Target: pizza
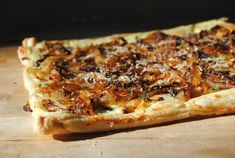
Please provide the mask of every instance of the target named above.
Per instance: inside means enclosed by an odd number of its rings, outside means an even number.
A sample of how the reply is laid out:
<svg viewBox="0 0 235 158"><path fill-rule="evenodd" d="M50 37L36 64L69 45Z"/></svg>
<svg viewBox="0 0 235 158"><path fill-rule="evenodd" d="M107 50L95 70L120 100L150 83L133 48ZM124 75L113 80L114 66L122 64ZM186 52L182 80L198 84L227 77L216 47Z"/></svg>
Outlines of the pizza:
<svg viewBox="0 0 235 158"><path fill-rule="evenodd" d="M98 132L152 125L187 118L203 116L213 116L235 112L235 26L223 18L204 22L182 26L171 29L136 33L118 34L105 37L92 39L72 40L37 41L36 38L25 38L18 50L18 57L25 68L23 73L25 86L29 93L29 102L24 109L31 111L35 121L35 128L40 132L46 134L58 134L77 133Z"/></svg>

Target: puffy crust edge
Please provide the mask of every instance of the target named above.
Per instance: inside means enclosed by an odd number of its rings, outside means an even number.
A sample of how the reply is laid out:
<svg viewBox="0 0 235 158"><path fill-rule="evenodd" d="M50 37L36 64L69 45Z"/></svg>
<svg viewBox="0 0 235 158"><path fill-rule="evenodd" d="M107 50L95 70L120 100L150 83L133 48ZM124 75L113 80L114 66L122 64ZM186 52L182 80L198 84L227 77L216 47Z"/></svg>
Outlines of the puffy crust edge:
<svg viewBox="0 0 235 158"><path fill-rule="evenodd" d="M79 133L88 133L95 132L110 131L120 129L147 126L158 124L171 121L194 117L203 116L213 116L235 112L235 89L230 89L213 93L196 98L182 104L175 104L172 106L166 106L165 108L159 109L159 107L150 110L143 113L139 113L125 114L114 116L110 115L90 117L85 117L83 118L75 116L62 113L51 114L45 115L38 115L35 112L34 115L36 122L35 126L37 130L44 134L56 134Z"/></svg>

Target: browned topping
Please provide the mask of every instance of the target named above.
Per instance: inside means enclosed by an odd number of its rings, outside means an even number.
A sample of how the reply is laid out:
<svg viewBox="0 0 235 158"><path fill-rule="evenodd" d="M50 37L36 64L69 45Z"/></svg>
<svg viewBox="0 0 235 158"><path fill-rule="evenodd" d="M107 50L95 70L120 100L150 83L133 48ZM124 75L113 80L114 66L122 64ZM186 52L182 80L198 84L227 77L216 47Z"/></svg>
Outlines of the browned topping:
<svg viewBox="0 0 235 158"><path fill-rule="evenodd" d="M131 106L132 107L124 107L123 112L125 114L131 113L135 111L135 107Z"/></svg>
<svg viewBox="0 0 235 158"><path fill-rule="evenodd" d="M90 98L86 98L85 96L81 97L80 96L76 96L74 99L74 103L73 101L74 104L70 105L72 106L69 106L68 110L72 113L82 115L94 115L94 113L93 108L91 103Z"/></svg>
<svg viewBox="0 0 235 158"><path fill-rule="evenodd" d="M42 105L50 112L54 112L58 109L55 105L54 102L49 99L45 99L43 100L42 101Z"/></svg>
<svg viewBox="0 0 235 158"><path fill-rule="evenodd" d="M63 104L66 110L72 113L80 115L93 115L98 112L112 110L112 105L124 106L124 113L134 112L137 106L126 106L126 104L134 100L141 100L147 104L152 101L156 101L156 99L150 99L154 96L164 94L169 94L178 99L186 101L192 98L223 89L235 87L235 32L224 27L217 26L208 31L203 31L198 34L194 34L187 37L181 37L168 35L161 32L155 32L142 39L132 43L128 43L124 38L118 38L109 42L82 48L74 48L66 47L61 43L45 42L45 49L40 50L45 58L40 59L38 66L47 58L54 59L48 71L50 71L49 80L45 86L41 87L42 92L51 95L55 92L61 94L61 99L67 101ZM58 110L53 102L47 100L44 106L50 111L54 111ZM160 97L158 101L164 100L164 98Z"/></svg>
<svg viewBox="0 0 235 158"><path fill-rule="evenodd" d="M55 69L60 73L62 77L67 79L72 78L76 77L75 76L75 73L69 70L68 71L69 65L69 63L64 61L56 61L55 64Z"/></svg>
<svg viewBox="0 0 235 158"><path fill-rule="evenodd" d="M69 47L66 47L62 44L64 43L56 42L57 43L46 42L45 45L46 49L45 47L46 50L45 50L47 54L54 55L58 55L62 54L69 55L72 53L73 48Z"/></svg>
<svg viewBox="0 0 235 158"><path fill-rule="evenodd" d="M32 110L28 101L27 101L23 107L23 110L27 112L32 112Z"/></svg>
<svg viewBox="0 0 235 158"><path fill-rule="evenodd" d="M27 57L22 57L21 60L29 60L29 58Z"/></svg>
<svg viewBox="0 0 235 158"><path fill-rule="evenodd" d="M163 101L165 99L163 97L159 97L158 100L159 101Z"/></svg>
<svg viewBox="0 0 235 158"><path fill-rule="evenodd" d="M66 47L62 44L64 43L56 42L45 42L45 48L40 49L41 53L42 51L42 55L41 59L37 60L36 62L36 66L38 66L47 58L51 56L60 56L62 57L66 55L70 55L72 53L73 49L74 48L68 47Z"/></svg>
<svg viewBox="0 0 235 158"><path fill-rule="evenodd" d="M45 121L45 118L43 117L39 117L39 122L41 126L43 126Z"/></svg>

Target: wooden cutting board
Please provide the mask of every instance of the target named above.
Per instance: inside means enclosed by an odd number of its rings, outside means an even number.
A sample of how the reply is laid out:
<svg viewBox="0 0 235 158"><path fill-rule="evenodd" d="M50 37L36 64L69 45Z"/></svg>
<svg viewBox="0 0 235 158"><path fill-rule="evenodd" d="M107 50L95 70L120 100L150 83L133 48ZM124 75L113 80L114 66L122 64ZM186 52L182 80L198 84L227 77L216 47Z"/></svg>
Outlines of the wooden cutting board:
<svg viewBox="0 0 235 158"><path fill-rule="evenodd" d="M142 158L147 157L151 158L160 157L191 157L189 158L198 157L212 158L221 157L235 157L235 115L225 116L203 119L191 120L187 120L146 128L94 134L77 134L66 136L61 136L39 135L33 131L32 126L33 122L31 114L23 111L21 106L28 100L28 95L23 85L22 74L23 68L20 64L17 58L16 51L17 47L2 47L0 50L0 158L23 158L27 157L31 158L44 157L64 157L68 158L73 157L99 157L110 158L114 157L121 158Z"/></svg>

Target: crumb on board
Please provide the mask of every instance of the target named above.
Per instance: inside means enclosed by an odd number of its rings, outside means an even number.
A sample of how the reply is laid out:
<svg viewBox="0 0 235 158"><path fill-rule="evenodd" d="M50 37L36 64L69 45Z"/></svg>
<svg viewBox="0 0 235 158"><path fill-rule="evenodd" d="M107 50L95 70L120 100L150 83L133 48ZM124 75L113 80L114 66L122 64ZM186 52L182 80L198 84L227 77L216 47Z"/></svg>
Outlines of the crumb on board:
<svg viewBox="0 0 235 158"><path fill-rule="evenodd" d="M104 155L103 154L103 152L101 151L97 154L100 156Z"/></svg>
<svg viewBox="0 0 235 158"><path fill-rule="evenodd" d="M94 146L96 146L98 142L96 141L95 141L91 144Z"/></svg>

